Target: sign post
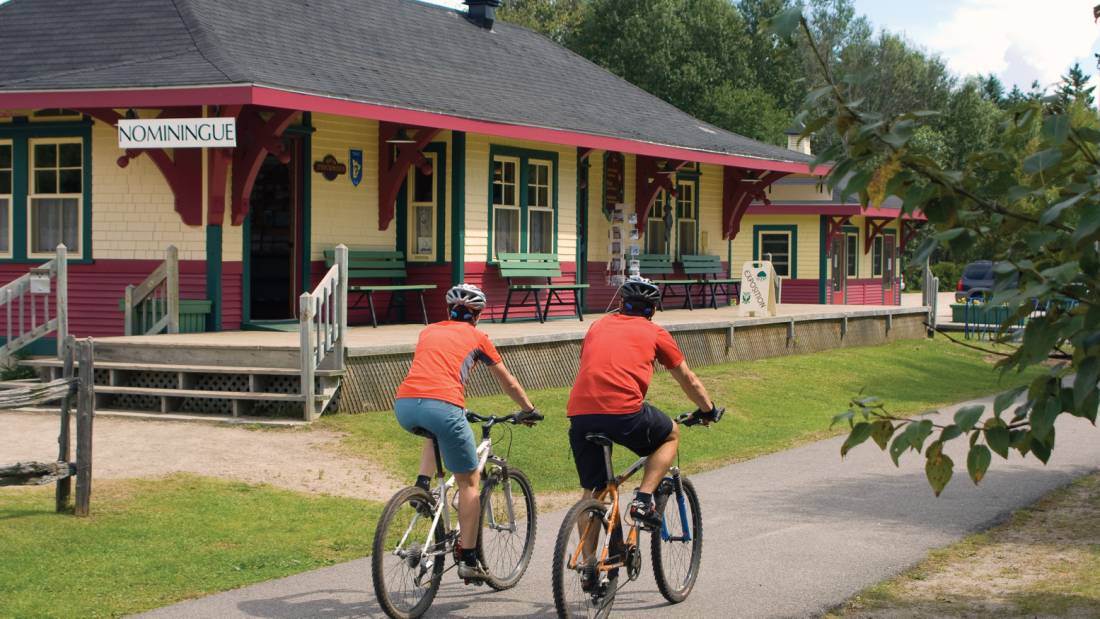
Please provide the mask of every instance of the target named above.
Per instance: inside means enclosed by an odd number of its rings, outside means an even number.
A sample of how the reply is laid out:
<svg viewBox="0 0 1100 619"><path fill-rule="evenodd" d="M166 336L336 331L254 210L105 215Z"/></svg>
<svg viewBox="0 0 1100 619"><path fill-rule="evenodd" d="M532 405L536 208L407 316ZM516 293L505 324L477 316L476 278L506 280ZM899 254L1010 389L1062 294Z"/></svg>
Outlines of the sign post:
<svg viewBox="0 0 1100 619"><path fill-rule="evenodd" d="M776 316L776 288L778 284L778 279L771 261L750 261L744 263L741 270L740 296L738 308L738 315L751 317L760 316Z"/></svg>

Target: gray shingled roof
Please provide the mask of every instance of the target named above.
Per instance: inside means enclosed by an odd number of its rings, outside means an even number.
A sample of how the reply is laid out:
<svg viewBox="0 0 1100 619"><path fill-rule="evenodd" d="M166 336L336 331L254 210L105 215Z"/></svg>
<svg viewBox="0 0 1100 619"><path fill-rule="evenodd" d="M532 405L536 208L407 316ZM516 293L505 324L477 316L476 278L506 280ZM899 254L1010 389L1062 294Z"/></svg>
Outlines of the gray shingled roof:
<svg viewBox="0 0 1100 619"><path fill-rule="evenodd" d="M557 129L720 153L807 164L811 157L728 132L694 118L532 31L499 21L491 32L468 22L460 12L408 0L13 0L0 6L0 91L201 86L248 84L487 121Z"/></svg>

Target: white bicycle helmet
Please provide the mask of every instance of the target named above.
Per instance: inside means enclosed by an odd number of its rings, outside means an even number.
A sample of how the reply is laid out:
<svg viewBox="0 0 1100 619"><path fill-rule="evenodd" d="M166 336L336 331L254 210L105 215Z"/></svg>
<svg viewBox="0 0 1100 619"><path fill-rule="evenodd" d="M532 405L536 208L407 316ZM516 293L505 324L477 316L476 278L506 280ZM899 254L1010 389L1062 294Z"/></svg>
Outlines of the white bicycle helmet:
<svg viewBox="0 0 1100 619"><path fill-rule="evenodd" d="M624 301L640 301L655 305L659 303L661 295L658 286L651 281L645 278L636 276L632 276L623 283L620 289L620 295Z"/></svg>
<svg viewBox="0 0 1100 619"><path fill-rule="evenodd" d="M450 307L464 307L475 312L479 312L483 310L488 302L485 294L479 287L465 283L461 283L449 289L446 295L446 304Z"/></svg>

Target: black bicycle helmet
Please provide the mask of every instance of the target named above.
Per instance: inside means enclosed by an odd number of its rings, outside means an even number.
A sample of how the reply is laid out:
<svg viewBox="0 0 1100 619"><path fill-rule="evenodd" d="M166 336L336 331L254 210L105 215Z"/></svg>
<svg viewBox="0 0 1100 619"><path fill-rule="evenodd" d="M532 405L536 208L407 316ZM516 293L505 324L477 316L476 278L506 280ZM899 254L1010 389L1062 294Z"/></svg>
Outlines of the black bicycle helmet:
<svg viewBox="0 0 1100 619"><path fill-rule="evenodd" d="M624 314L651 317L655 307L659 304L661 296L659 287L649 280L641 277L632 276L623 283L619 291L622 302L622 310Z"/></svg>

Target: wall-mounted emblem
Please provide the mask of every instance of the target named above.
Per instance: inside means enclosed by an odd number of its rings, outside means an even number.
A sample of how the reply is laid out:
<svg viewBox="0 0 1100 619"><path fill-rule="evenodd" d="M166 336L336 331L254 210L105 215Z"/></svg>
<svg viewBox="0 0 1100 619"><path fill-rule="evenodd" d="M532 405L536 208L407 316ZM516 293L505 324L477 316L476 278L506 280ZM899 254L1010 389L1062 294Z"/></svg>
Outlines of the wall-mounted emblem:
<svg viewBox="0 0 1100 619"><path fill-rule="evenodd" d="M362 180L363 172L363 151L360 149L351 149L349 154L350 166L350 179L353 185L354 186L358 186Z"/></svg>
<svg viewBox="0 0 1100 619"><path fill-rule="evenodd" d="M313 170L322 175L327 181L333 181L340 175L347 174L347 166L339 161L331 154L326 154L321 161L315 161L313 165Z"/></svg>

